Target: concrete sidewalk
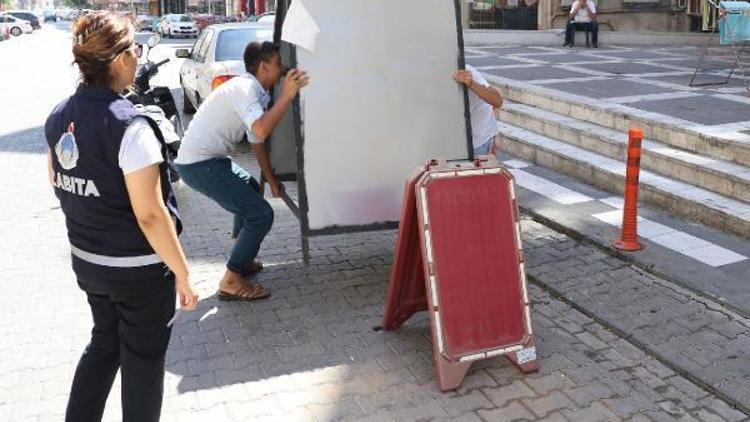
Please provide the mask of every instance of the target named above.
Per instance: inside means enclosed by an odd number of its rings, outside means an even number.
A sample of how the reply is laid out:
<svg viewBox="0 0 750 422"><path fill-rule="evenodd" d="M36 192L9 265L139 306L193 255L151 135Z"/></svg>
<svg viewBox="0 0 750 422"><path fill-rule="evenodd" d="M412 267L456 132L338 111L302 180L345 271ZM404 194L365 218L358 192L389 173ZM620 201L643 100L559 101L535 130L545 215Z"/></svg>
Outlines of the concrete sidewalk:
<svg viewBox="0 0 750 422"><path fill-rule="evenodd" d="M175 327L168 354L164 420L405 420L665 420L744 420L746 416L597 322L536 286L530 289L535 304L532 317L539 342L542 372L524 377L500 358L476 364L460 390L443 395L436 387L428 320L421 314L396 332L373 331L380 323L395 235L393 231L313 238L311 266L301 264L297 222L280 201L272 200L278 218L260 254L268 266L257 278L274 292L268 301L247 304L218 302L214 294L231 243L229 214L183 185L177 191L187 227L182 237L203 299L198 311L181 316ZM6 293L0 300L5 315L0 331L5 345L0 370L0 419L9 421L61 419L74 367L86 341L90 324L87 307L70 271L62 216L42 175L30 179L22 177L31 168L44 168L43 146L37 133L19 138L3 133L0 171L6 180L26 180L26 184L15 184L2 194L4 202L19 205L0 212L7 243L2 245ZM551 267L560 275L572 269L573 255L581 257L581 249L569 253L559 246L565 237L525 219L524 236L529 253L530 275ZM629 279L628 265L602 254L586 256L592 271L611 274L613 281ZM105 420L119 419L119 387L111 395ZM257 171L243 149L239 161ZM42 258L45 265L31 265L31 255ZM675 353L684 350L684 345L675 346Z"/></svg>

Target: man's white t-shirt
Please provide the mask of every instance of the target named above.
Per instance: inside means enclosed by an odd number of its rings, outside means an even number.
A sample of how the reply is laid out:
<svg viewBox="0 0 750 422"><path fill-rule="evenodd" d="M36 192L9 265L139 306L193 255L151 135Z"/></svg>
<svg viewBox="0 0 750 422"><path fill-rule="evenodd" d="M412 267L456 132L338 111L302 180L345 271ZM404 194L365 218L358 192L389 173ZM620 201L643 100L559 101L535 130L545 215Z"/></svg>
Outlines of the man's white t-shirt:
<svg viewBox="0 0 750 422"><path fill-rule="evenodd" d="M480 98L473 91L469 90L469 104L471 120L473 143L474 148L480 147L497 135L497 123L492 106ZM491 86L480 73L472 66L466 64L466 69L470 71L474 82L485 87Z"/></svg>
<svg viewBox="0 0 750 422"><path fill-rule="evenodd" d="M251 73L237 76L224 83L209 95L201 105L190 124L182 140L175 164L190 164L214 158L228 157L242 140L243 134L247 134L248 140L252 143L259 143L251 131L252 124L262 116L270 100L270 96Z"/></svg>
<svg viewBox="0 0 750 422"><path fill-rule="evenodd" d="M121 142L118 157L119 165L125 175L142 169L151 165L163 162L162 147L153 130L149 123L143 118L136 117L127 128Z"/></svg>
<svg viewBox="0 0 750 422"><path fill-rule="evenodd" d="M575 14L574 18L575 22L583 23L587 23L591 21L591 19L585 7L583 7L582 0L576 0L573 4L571 8L571 14ZM594 0L584 0L587 2L590 9L592 13L596 13L596 6Z"/></svg>

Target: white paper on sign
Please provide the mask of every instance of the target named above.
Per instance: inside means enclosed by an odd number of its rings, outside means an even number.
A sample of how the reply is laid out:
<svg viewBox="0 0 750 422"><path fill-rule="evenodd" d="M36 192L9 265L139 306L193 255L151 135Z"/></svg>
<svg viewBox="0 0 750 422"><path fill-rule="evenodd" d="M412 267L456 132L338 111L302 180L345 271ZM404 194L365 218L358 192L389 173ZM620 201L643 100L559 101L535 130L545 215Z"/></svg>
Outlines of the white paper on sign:
<svg viewBox="0 0 750 422"><path fill-rule="evenodd" d="M310 14L300 0L293 0L286 14L282 27L282 40L288 42L304 49L310 52L314 52L320 30Z"/></svg>

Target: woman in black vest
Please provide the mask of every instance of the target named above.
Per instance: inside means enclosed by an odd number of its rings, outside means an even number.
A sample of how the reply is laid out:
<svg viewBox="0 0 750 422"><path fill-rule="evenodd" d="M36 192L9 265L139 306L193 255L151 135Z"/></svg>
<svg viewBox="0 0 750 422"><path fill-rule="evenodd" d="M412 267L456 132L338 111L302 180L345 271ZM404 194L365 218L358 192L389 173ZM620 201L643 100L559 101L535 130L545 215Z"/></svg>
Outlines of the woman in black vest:
<svg viewBox="0 0 750 422"><path fill-rule="evenodd" d="M160 131L152 120L138 115L133 105L119 94L133 82L141 47L134 42L134 28L129 22L110 13L98 12L80 18L73 26L73 56L83 78L76 93L58 105L47 119L45 130L48 143L50 179L65 215L72 256L72 265L80 287L86 292L94 323L91 338L76 369L66 414L67 421L100 421L117 370L121 371L123 420L143 422L159 420L163 393L165 355L171 331L167 324L174 316L176 291L182 310L193 310L199 298L189 276L187 262L177 237L181 224L166 172L165 147Z"/></svg>

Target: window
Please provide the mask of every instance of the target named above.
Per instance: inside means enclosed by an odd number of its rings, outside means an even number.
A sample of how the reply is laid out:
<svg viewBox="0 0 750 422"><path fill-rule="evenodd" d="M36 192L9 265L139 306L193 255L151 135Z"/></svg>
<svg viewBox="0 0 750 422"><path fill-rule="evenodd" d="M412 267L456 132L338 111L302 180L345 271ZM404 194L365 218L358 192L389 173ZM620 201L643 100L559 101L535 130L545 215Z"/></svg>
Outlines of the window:
<svg viewBox="0 0 750 422"><path fill-rule="evenodd" d="M199 54L201 57L201 62L205 61L207 57L207 53L213 40L214 31L212 30L208 30L206 34L206 36L205 40L201 46L200 47Z"/></svg>
<svg viewBox="0 0 750 422"><path fill-rule="evenodd" d="M249 42L254 41L262 42L265 41L272 41L273 37L273 29L247 28L242 29L233 29L220 32L217 43L215 55L215 61L236 60L242 60L245 47Z"/></svg>
<svg viewBox="0 0 750 422"><path fill-rule="evenodd" d="M208 33L212 31L204 31L200 36L196 42L192 50L192 56L193 60L200 62L202 62L203 58L199 56L200 52L208 34Z"/></svg>
<svg viewBox="0 0 750 422"><path fill-rule="evenodd" d="M192 22L193 20L190 16L186 15L171 15L169 19L173 22L177 23L178 22Z"/></svg>

